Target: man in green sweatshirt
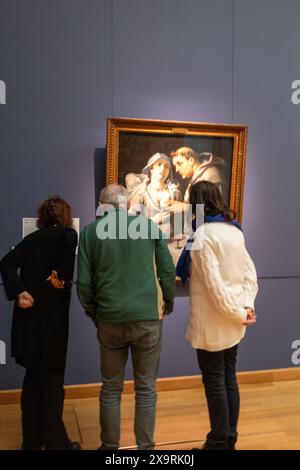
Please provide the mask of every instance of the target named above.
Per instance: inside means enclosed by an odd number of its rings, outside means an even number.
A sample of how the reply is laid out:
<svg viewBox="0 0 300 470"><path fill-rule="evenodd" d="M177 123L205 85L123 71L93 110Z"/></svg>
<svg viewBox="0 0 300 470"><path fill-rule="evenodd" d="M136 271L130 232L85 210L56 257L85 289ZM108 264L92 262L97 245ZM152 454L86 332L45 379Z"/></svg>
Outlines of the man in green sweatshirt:
<svg viewBox="0 0 300 470"><path fill-rule="evenodd" d="M100 397L101 450L118 449L120 437L120 405L125 369L130 348L132 357L136 397L134 430L138 449L153 449L156 405L156 381L159 364L163 317L172 312L175 289L175 268L165 240L161 231L151 220L141 215L134 215L127 212L127 190L120 185L108 185L100 193L100 207L104 208L101 217L85 227L81 233L79 244L77 291L80 302L97 327L100 347L102 385Z"/></svg>

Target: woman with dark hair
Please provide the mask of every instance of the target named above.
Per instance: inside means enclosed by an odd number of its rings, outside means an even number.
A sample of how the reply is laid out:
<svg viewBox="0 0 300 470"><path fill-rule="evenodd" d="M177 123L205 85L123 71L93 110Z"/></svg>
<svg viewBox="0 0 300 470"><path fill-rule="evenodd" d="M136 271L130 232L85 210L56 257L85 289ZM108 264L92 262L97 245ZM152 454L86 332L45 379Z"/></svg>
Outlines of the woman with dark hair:
<svg viewBox="0 0 300 470"><path fill-rule="evenodd" d="M246 327L256 322L254 302L258 289L256 271L253 263L246 249L243 235L240 225L234 219L235 214L226 204L217 185L202 180L191 187L190 200L192 207L194 236L190 257L189 275L190 279L190 312L186 337L197 352L198 363L201 370L208 406L211 429L207 436L203 449L208 450L234 450L237 437L237 428L240 404L238 387L236 379L236 364L238 345L245 334ZM204 204L204 228L196 219L198 204Z"/></svg>
<svg viewBox="0 0 300 470"><path fill-rule="evenodd" d="M61 449L80 450L80 444L69 441L62 419L64 393L63 389L68 337L68 322L77 238L77 233L72 227L72 217L70 205L58 196L47 198L39 208L37 224L38 230L30 234L0 261L0 268L8 299L15 300L12 325L12 355L17 363L26 368L22 391L21 401L23 440L22 448L26 450L41 449Z"/></svg>

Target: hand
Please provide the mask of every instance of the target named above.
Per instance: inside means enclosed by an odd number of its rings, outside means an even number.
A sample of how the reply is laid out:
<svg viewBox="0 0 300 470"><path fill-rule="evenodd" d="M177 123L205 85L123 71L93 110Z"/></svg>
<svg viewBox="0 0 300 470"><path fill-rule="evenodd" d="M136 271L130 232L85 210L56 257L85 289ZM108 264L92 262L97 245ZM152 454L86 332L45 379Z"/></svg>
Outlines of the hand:
<svg viewBox="0 0 300 470"><path fill-rule="evenodd" d="M57 289L62 289L64 286L64 281L59 279L58 276L57 272L54 270L53 269L51 274L47 279L47 281L50 281L53 287Z"/></svg>
<svg viewBox="0 0 300 470"><path fill-rule="evenodd" d="M162 318L162 320L164 320L168 317L171 312L166 309L163 311Z"/></svg>
<svg viewBox="0 0 300 470"><path fill-rule="evenodd" d="M162 222L162 214L160 213L156 213L152 218L153 222L155 222L157 224L161 224Z"/></svg>
<svg viewBox="0 0 300 470"><path fill-rule="evenodd" d="M169 210L174 213L177 212L182 213L180 212L185 212L187 209L188 204L180 201L176 201L172 200L170 202Z"/></svg>
<svg viewBox="0 0 300 470"><path fill-rule="evenodd" d="M18 302L17 300L18 306L22 309L26 309L31 308L34 304L34 300L30 293L26 291L24 291L18 295Z"/></svg>
<svg viewBox="0 0 300 470"><path fill-rule="evenodd" d="M257 318L255 312L252 308L248 307L246 307L247 315L246 320L243 324L243 325L250 326L255 324Z"/></svg>

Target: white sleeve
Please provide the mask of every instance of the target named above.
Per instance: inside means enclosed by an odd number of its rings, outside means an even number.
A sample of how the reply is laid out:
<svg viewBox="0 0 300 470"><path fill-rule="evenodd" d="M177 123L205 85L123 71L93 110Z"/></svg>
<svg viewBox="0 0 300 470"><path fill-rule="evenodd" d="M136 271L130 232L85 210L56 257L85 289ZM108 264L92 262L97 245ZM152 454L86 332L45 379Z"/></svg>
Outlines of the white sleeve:
<svg viewBox="0 0 300 470"><path fill-rule="evenodd" d="M255 267L253 262L245 247L246 260L245 267L244 287L245 297L245 307L251 307L254 311L254 303L258 290L257 275Z"/></svg>
<svg viewBox="0 0 300 470"><path fill-rule="evenodd" d="M228 318L230 318L240 324L242 324L246 321L247 313L245 309L239 306L233 294L227 288L220 274L219 263L214 248L210 242L206 239L203 248L194 252L194 258L196 262L198 261L203 274L203 278L207 288L209 291L216 307L220 313Z"/></svg>

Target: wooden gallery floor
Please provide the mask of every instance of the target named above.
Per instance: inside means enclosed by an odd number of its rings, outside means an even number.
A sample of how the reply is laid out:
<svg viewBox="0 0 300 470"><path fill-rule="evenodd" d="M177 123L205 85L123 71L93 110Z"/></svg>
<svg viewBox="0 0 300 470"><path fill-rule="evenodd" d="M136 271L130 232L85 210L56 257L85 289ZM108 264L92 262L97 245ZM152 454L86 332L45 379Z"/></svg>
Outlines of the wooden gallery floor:
<svg viewBox="0 0 300 470"><path fill-rule="evenodd" d="M272 449L300 449L300 380L290 380L273 383L243 384L240 387L241 394L240 437L237 449L259 449L263 450ZM157 449L189 449L196 446L200 446L208 429L208 419L203 388L174 391L167 391L159 392L156 432ZM65 401L64 418L68 431L72 439L81 442L83 449L95 449L99 446L98 407L98 398L82 398L80 399L69 399ZM0 449L19 449L21 441L19 405L0 405ZM133 394L123 395L122 404L122 430L121 447L134 447L133 422Z"/></svg>

